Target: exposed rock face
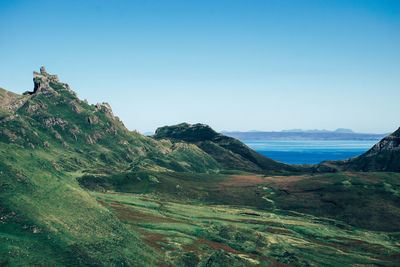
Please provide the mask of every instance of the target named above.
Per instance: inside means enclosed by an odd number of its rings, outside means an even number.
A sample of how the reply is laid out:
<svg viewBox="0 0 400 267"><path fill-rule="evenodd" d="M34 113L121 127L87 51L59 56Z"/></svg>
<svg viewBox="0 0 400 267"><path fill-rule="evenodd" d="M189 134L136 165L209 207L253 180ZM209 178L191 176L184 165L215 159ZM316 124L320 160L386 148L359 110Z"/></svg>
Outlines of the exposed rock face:
<svg viewBox="0 0 400 267"><path fill-rule="evenodd" d="M19 137L7 129L3 129L1 132L1 134L7 137L10 142L15 142L13 141L17 140L21 138Z"/></svg>
<svg viewBox="0 0 400 267"><path fill-rule="evenodd" d="M366 155L371 156L373 156L385 151L389 151L393 152L398 151L400 152L400 127L399 129L390 135L384 138L378 143L373 146L367 153Z"/></svg>
<svg viewBox="0 0 400 267"><path fill-rule="evenodd" d="M328 168L332 171L343 171L347 170L354 171L392 171L396 172L400 171L400 128L390 135L384 138L379 142L373 146L370 150L365 153L361 155L347 160L331 161L322 162L321 164L316 165L316 170L319 171L319 169L326 170L324 169Z"/></svg>
<svg viewBox="0 0 400 267"><path fill-rule="evenodd" d="M28 104L25 110L26 110L26 112L30 114L34 114L36 112L40 110L47 109L47 105L41 101L38 101L38 103L33 105L32 104Z"/></svg>
<svg viewBox="0 0 400 267"><path fill-rule="evenodd" d="M7 111L12 113L13 112L23 105L29 97L27 96L22 96L8 91L1 88L0 89L0 109Z"/></svg>
<svg viewBox="0 0 400 267"><path fill-rule="evenodd" d="M104 102L102 103L98 103L95 105L96 111L102 111L110 118L114 118L114 114L113 114L111 106L108 103Z"/></svg>
<svg viewBox="0 0 400 267"><path fill-rule="evenodd" d="M76 93L70 89L69 85L68 84L59 82L58 76L56 75L52 75L47 73L43 65L40 69L40 73L34 71L33 74L34 87L34 91L32 92L26 92L23 94L33 94L37 93L50 94L57 94L57 91L61 90L65 90L68 91L73 94L76 95Z"/></svg>
<svg viewBox="0 0 400 267"><path fill-rule="evenodd" d="M99 123L99 120L97 116L91 116L87 117L87 122L90 124L95 124Z"/></svg>
<svg viewBox="0 0 400 267"><path fill-rule="evenodd" d="M21 117L17 114L18 115L11 115L2 119L0 119L0 124L7 122L11 120L13 120L18 118Z"/></svg>
<svg viewBox="0 0 400 267"><path fill-rule="evenodd" d="M79 114L84 111L84 110L77 100L72 100L74 101L70 101L70 105L73 111L74 111Z"/></svg>
<svg viewBox="0 0 400 267"><path fill-rule="evenodd" d="M47 118L43 120L43 122L44 126L49 127L56 126L56 125L61 127L64 128L64 126L68 125L68 122L65 120L60 118L56 118L50 117L52 118Z"/></svg>

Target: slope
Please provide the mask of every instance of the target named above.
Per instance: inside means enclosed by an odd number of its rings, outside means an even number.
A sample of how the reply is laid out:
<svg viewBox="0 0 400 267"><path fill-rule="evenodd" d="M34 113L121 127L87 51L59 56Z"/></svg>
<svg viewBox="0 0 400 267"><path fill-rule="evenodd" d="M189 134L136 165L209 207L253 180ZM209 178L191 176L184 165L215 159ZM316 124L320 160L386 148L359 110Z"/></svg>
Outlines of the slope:
<svg viewBox="0 0 400 267"><path fill-rule="evenodd" d="M211 157L194 145L183 143L160 142L127 130L119 119L113 115L111 108L105 103L92 105L80 100L67 84L59 82L57 76L48 74L43 68L40 73L34 72L34 91L18 95L2 89L0 93L0 107L2 116L0 120L0 265L23 266L31 265L74 266L131 266L154 265L156 260L152 255L151 249L144 245L138 237L138 233L123 224L80 186L76 178L86 174L94 174L101 175L140 170L171 172L175 171L188 172L213 173L220 169L219 164Z"/></svg>
<svg viewBox="0 0 400 267"><path fill-rule="evenodd" d="M214 158L223 168L230 170L239 170L258 173L279 172L283 173L288 172L305 171L305 168L297 166L289 165L277 162L254 151L238 140L221 134L216 132L210 127L208 125L200 124L191 125L186 123L158 128L153 137L158 140L170 140L173 142L182 142L182 141L194 144Z"/></svg>
<svg viewBox="0 0 400 267"><path fill-rule="evenodd" d="M349 159L345 160L331 161L326 161L319 164L315 166L315 169L319 171L375 171L398 172L400 171L400 128L391 134L383 138L383 139L362 155Z"/></svg>

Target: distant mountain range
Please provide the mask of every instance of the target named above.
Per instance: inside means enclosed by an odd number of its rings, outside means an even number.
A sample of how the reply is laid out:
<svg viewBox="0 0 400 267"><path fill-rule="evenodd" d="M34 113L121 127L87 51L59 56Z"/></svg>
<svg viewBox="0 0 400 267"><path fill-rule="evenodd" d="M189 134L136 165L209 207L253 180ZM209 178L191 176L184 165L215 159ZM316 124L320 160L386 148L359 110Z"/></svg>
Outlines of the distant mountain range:
<svg viewBox="0 0 400 267"><path fill-rule="evenodd" d="M328 133L326 132L332 133L330 132L339 133L354 133L354 131L350 129L343 128L339 128L334 131L331 131L323 129L322 130L316 129L309 130L297 129L283 130L280 132L298 132L315 133Z"/></svg>
<svg viewBox="0 0 400 267"><path fill-rule="evenodd" d="M379 140L383 138L389 134L386 133L382 134L360 133L354 132L350 129L339 128L334 131L322 130L307 130L297 129L287 130L283 130L279 132L250 131L246 132L234 131L222 131L222 133L228 136L242 140Z"/></svg>

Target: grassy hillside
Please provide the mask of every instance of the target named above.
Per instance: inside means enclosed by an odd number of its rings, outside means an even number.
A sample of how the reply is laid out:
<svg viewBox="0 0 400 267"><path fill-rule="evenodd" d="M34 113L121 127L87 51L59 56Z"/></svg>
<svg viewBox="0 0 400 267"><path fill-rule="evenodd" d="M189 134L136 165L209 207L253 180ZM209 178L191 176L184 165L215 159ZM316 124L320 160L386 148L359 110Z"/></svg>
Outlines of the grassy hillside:
<svg viewBox="0 0 400 267"><path fill-rule="evenodd" d="M124 225L80 186L76 178L86 174L115 174L126 171L142 171L147 170L168 172L177 171L212 173L219 171L220 167L216 161L197 147L186 143L161 142L127 130L119 119L113 115L110 107L106 104L90 105L78 99L66 84L55 81L49 82L43 77L35 78L36 92L21 96L1 89L0 155L0 265L20 266L25 265L98 265L113 266L152 265L154 260L148 247L144 246L137 233Z"/></svg>
<svg viewBox="0 0 400 267"><path fill-rule="evenodd" d="M306 194L298 205L310 209L305 213L291 211L296 202L292 197L287 201L278 194L279 190L288 190L290 194L302 194L298 192L292 192L289 188L299 183L307 184L311 178L317 183L325 183L326 189L342 177L336 175L312 177L304 176L289 177L285 189L279 189L281 177L269 177L247 174L221 175L210 180L204 177L179 174L174 178L168 175L157 175L157 181L145 182L144 176L130 186L120 186L102 181L102 186L91 193L106 208L128 226L140 233L143 242L154 249L156 258L166 266L172 264L179 266L350 266L359 265L382 266L395 266L400 262L399 228L394 229L389 223L382 224L398 232L373 231L351 225L358 218L362 223L367 215L353 214L356 218L348 223L344 221L325 217L321 213L326 208L321 204L315 205L320 197L311 195L306 201ZM400 176L387 173L385 179L395 181L396 186L400 181ZM353 181L363 178L354 173L347 173L348 179ZM355 199L346 195L338 201L350 203ZM312 208L318 209L318 216L307 215ZM370 217L377 216L376 210L371 209ZM122 178L110 177L111 182ZM364 211L370 212L368 204ZM353 204L354 209L359 208L358 204ZM398 218L394 218L389 221L394 223ZM85 186L90 178L86 176ZM376 179L372 174L369 179ZM345 213L353 211L346 209ZM374 196L379 200L379 195ZM118 191L122 187L124 191Z"/></svg>
<svg viewBox="0 0 400 267"><path fill-rule="evenodd" d="M49 151L58 150L65 150L70 151L68 158L58 158L58 164L75 168L81 168L85 166L96 167L104 167L109 170L109 165L120 168L153 168L205 172L218 170L218 163L212 158L195 146L187 144L173 144L169 142L158 142L153 139L143 136L138 133L128 131L118 119L112 115L112 111L104 104L89 105L81 101L68 91L59 89L54 95L34 94L14 113L14 119L1 123L0 142L15 144L25 148L42 149Z"/></svg>
<svg viewBox="0 0 400 267"><path fill-rule="evenodd" d="M107 176L85 175L78 179L79 183L87 189L99 192L143 193L157 195L165 199L191 203L218 204L244 206L273 212L292 211L339 220L347 224L371 230L391 232L400 231L400 173L361 173L353 172L320 174L316 175L278 176L267 176L248 173L224 174L209 175L205 174L149 172L130 172Z"/></svg>
<svg viewBox="0 0 400 267"><path fill-rule="evenodd" d="M158 128L154 136L155 139L162 140L166 139L175 142L188 142L197 146L216 160L220 165L226 169L233 169L251 172L264 173L279 172L283 173L292 172L301 172L306 170L301 167L279 163L254 151L238 140L221 134L216 132L207 125L201 124L196 124L192 125L185 123L176 125Z"/></svg>
<svg viewBox="0 0 400 267"><path fill-rule="evenodd" d="M54 160L56 156L67 156L68 152L62 155L29 149L22 149L15 145L7 145L0 143L1 151L8 151L0 154L0 176L1 180L0 189L0 263L4 266L25 266L40 265L50 266L102 265L113 266L149 265L153 262L149 250L143 247L136 233L125 226L105 209L97 203L95 199L84 190L80 188L75 178L78 173L67 173L58 168Z"/></svg>
<svg viewBox="0 0 400 267"><path fill-rule="evenodd" d="M329 171L383 171L400 172L400 128L396 130L396 131L382 139L381 141L376 144L369 150L363 154L359 156L347 160L329 161L323 162L315 167L316 170Z"/></svg>
<svg viewBox="0 0 400 267"><path fill-rule="evenodd" d="M397 266L400 261L400 200L400 173L386 172L373 173L349 172L313 174L310 169L278 163L253 151L237 140L218 134L208 126L183 124L159 129L153 139L127 129L106 103L92 105L80 100L67 84L59 82L57 77L44 72L34 74L35 91L19 95L0 89L0 266L352 266L356 265ZM392 146L394 138L388 146L373 150L379 152Z"/></svg>

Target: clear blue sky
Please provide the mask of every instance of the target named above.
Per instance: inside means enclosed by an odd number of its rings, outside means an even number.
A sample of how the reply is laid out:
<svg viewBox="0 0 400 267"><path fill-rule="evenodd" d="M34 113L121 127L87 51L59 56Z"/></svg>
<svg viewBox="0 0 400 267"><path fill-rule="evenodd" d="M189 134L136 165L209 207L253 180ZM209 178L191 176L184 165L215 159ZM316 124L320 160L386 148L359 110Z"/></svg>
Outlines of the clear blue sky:
<svg viewBox="0 0 400 267"><path fill-rule="evenodd" d="M184 121L192 123L200 122L209 124L217 130L276 130L296 128L311 129L334 129L341 127L363 132L390 132L400 127L400 1L370 0L353 1L227 0L170 1L166 0L110 1L18 1L0 0L0 87L19 93L33 89L32 72L44 64L50 74L58 74L61 81L69 83L82 99L86 98L91 103L108 102L130 130L151 131L160 126L179 123Z"/></svg>

